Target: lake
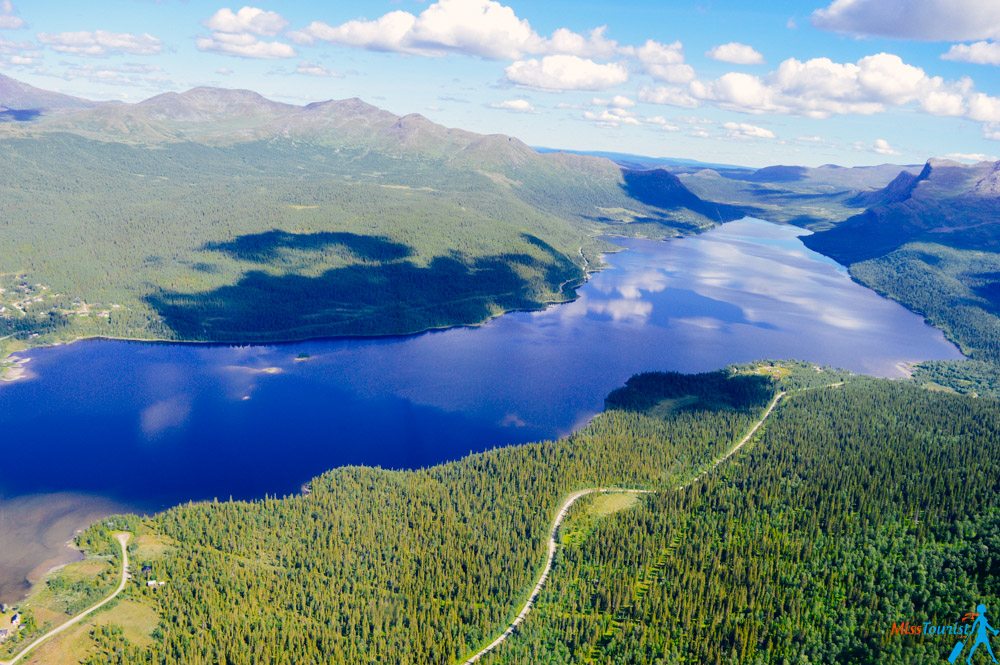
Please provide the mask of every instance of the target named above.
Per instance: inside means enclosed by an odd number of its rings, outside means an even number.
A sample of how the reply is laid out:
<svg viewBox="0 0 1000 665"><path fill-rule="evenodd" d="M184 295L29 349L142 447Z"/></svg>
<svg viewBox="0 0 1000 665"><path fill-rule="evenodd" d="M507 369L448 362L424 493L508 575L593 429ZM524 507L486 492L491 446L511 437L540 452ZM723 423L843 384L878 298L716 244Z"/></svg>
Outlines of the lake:
<svg viewBox="0 0 1000 665"><path fill-rule="evenodd" d="M61 524L59 508L46 513L44 497L78 497L80 519L114 509L154 510L191 499L248 498L294 492L311 477L336 465L365 464L396 468L422 467L493 447L561 436L581 426L602 408L604 396L634 373L652 370L703 371L761 358L795 358L881 376L900 376L907 361L961 358L956 348L918 316L851 281L843 267L801 245L801 229L748 219L730 223L699 236L671 241L615 240L627 250L605 258L611 267L592 276L575 301L537 312L508 314L479 327L453 329L400 338L334 340L281 345L239 347L92 341L30 351L29 379L0 386L0 429L4 451L0 468L0 542L27 562L47 559L53 548L40 536L28 544L24 520ZM5 567L0 553L0 600L23 589L24 564ZM19 505L33 506L29 520Z"/></svg>

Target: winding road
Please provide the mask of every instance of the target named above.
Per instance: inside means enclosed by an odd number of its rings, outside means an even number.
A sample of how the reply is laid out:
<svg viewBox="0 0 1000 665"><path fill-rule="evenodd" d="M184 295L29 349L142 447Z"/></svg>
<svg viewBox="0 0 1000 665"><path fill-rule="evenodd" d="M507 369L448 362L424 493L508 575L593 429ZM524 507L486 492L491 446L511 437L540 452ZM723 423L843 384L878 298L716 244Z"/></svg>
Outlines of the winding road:
<svg viewBox="0 0 1000 665"><path fill-rule="evenodd" d="M547 559L543 570L527 601L515 618L502 634L487 646L465 661L465 665L474 663L505 641L525 619L530 612L547 579L552 568L557 548L556 535L570 508L580 498L596 493L626 493L639 494L650 493L650 490L611 488L588 488L576 492L568 496L564 502L550 530Z"/></svg>
<svg viewBox="0 0 1000 665"><path fill-rule="evenodd" d="M43 643L78 623L110 602L122 592L129 578L127 546L130 534L126 533L119 533L116 537L121 547L122 561L121 579L117 588L108 596L99 602L33 641L9 661L0 661L0 665L14 665Z"/></svg>
<svg viewBox="0 0 1000 665"><path fill-rule="evenodd" d="M466 660L462 665L472 665L508 639L529 614L551 571L557 547L556 535L570 508L579 498L596 493L623 493L644 494L652 491L646 490L600 487L580 490L569 495L562 505L550 529L547 558L544 568L527 601L515 618L501 634L488 645ZM716 458L702 471L692 479L678 486L676 490L682 490L698 480L741 449L745 444L749 442L787 393L783 391L776 394L760 417L740 440L731 447L722 455Z"/></svg>

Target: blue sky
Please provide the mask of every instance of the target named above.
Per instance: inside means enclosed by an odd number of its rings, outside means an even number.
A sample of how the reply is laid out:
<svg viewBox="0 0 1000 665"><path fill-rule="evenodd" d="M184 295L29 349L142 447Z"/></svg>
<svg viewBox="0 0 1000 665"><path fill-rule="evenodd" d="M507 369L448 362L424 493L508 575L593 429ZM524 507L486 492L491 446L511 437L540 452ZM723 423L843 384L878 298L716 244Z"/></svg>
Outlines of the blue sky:
<svg viewBox="0 0 1000 665"><path fill-rule="evenodd" d="M257 2L249 6L197 0L109 0L96 4L54 0L0 0L0 72L41 87L96 99L139 100L161 92L205 85L253 89L271 98L294 103L356 96L400 114L418 112L437 122L481 132L512 134L536 146L615 151L749 165L915 163L932 156L996 159L1000 149L1000 2L993 0L630 1L412 0L349 2Z"/></svg>

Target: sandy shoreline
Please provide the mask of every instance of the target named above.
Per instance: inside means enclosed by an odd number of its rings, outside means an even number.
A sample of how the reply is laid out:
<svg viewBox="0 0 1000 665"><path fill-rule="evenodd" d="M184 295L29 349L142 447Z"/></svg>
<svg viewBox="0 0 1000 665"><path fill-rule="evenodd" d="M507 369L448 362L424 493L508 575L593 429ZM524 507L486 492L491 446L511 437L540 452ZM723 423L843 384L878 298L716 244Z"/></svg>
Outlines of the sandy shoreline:
<svg viewBox="0 0 1000 665"><path fill-rule="evenodd" d="M0 498L0 550L0 602L12 604L22 600L33 585L44 579L50 571L83 558L83 554L72 545L76 534L98 520L109 515L135 510L128 506L103 497L65 492L50 494L37 494L8 498Z"/></svg>
<svg viewBox="0 0 1000 665"><path fill-rule="evenodd" d="M20 357L12 355L4 363L0 370L0 382L12 382L33 377L27 367L32 358L29 357Z"/></svg>

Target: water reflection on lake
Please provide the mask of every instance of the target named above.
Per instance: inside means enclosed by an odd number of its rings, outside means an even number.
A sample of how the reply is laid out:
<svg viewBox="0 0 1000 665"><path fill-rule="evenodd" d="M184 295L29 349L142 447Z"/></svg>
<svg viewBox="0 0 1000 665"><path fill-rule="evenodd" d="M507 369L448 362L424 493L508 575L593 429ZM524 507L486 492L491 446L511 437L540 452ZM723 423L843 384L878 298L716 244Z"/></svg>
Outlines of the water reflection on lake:
<svg viewBox="0 0 1000 665"><path fill-rule="evenodd" d="M485 325L394 339L321 341L290 345L232 348L95 341L31 352L33 379L0 387L0 432L9 451L0 470L0 497L65 491L95 494L134 506L156 508L189 499L243 497L294 491L309 477L334 466L359 463L401 468L427 465L497 445L557 436L576 428L601 408L604 396L635 372L651 370L701 371L758 358L798 358L879 375L899 375L899 362L960 357L955 348L919 317L852 282L841 267L803 247L797 236L802 230L743 219L694 238L668 242L620 241L627 251L607 257L612 268L593 276L576 301L539 312L510 314Z"/></svg>

